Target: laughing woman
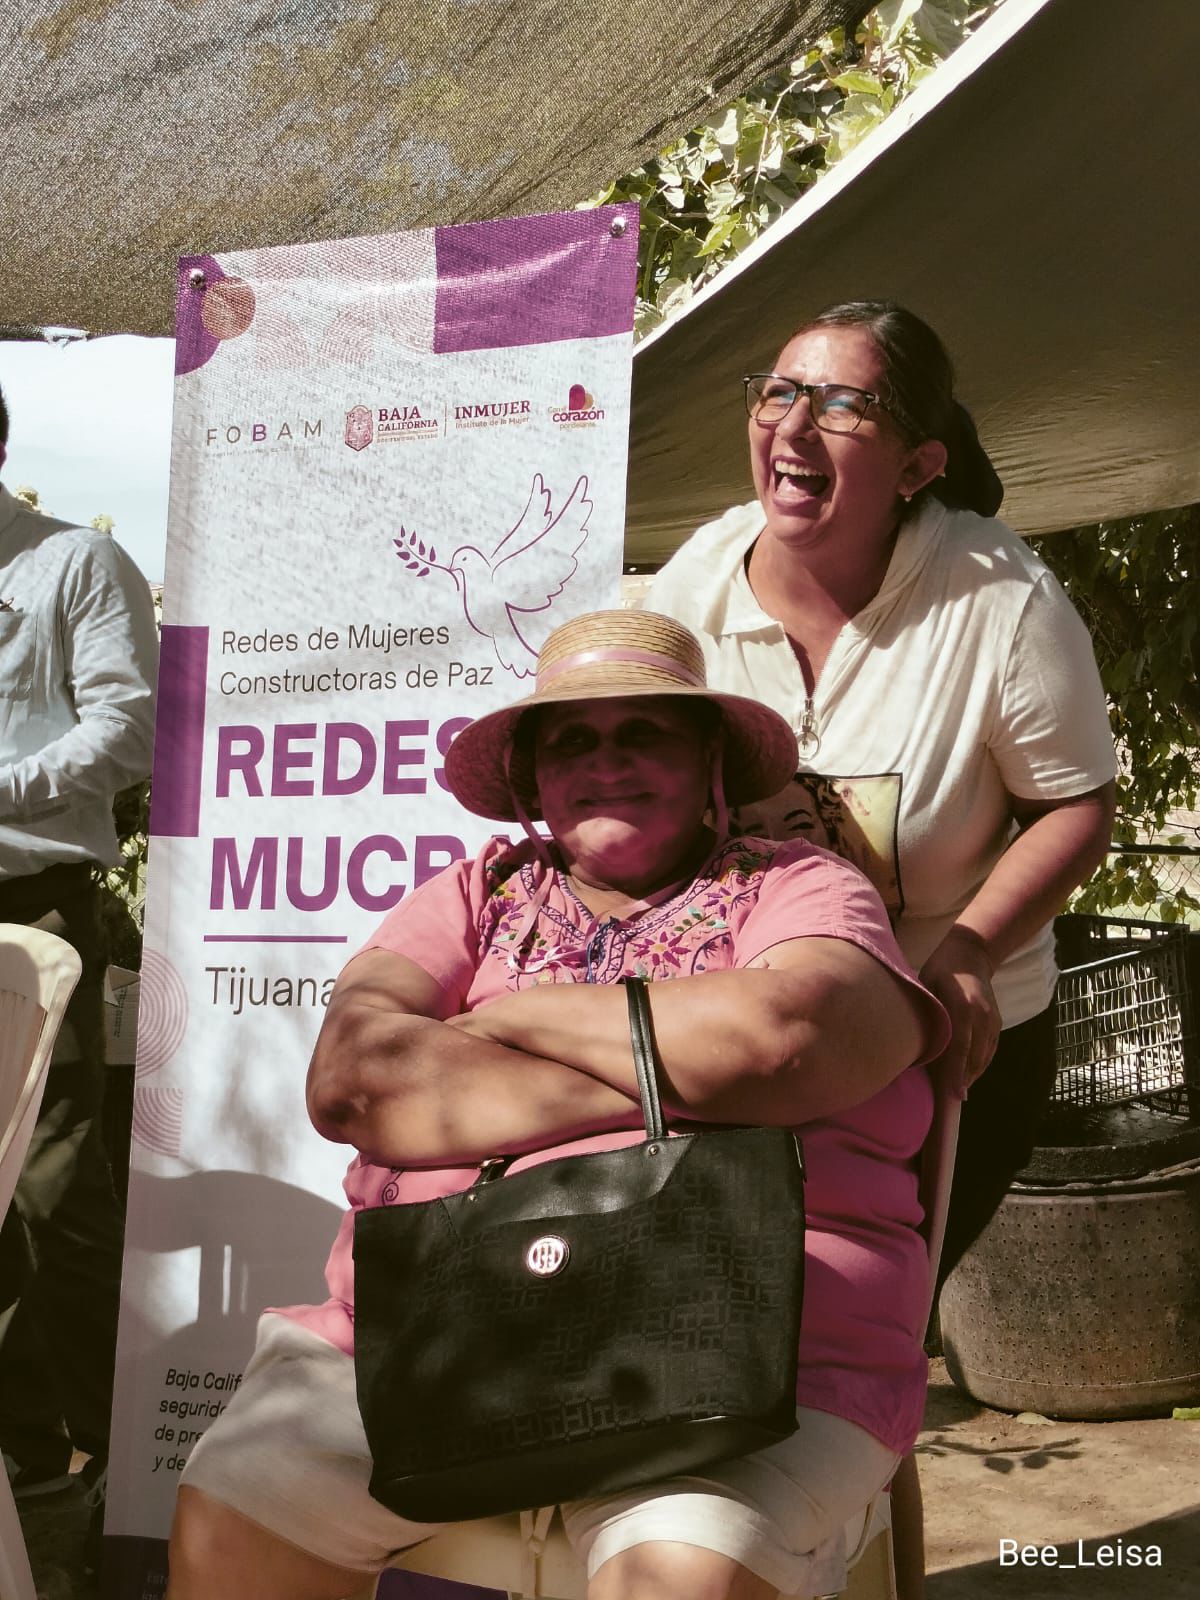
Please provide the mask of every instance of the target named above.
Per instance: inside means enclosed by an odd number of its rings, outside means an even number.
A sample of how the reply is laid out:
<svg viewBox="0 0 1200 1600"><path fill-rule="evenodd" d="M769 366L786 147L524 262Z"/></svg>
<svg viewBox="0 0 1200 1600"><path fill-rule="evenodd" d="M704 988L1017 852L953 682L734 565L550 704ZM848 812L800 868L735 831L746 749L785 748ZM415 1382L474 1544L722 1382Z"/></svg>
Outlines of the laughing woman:
<svg viewBox="0 0 1200 1600"><path fill-rule="evenodd" d="M341 1600L432 1528L404 1521L369 1496L370 1459L355 1399L353 1217L357 1209L426 1199L467 1189L485 1158L512 1153L516 1170L555 1155L627 1145L643 1137L621 976L646 976L670 1123L757 1123L798 1129L808 1168L805 1302L794 1435L780 1444L693 1475L563 1506L566 1532L587 1562L590 1600L765 1600L812 1577L814 1558L838 1558L843 1524L888 1480L919 1429L926 1377L921 1341L928 1284L914 1161L929 1128L933 1093L923 1064L945 1046L946 1018L897 951L880 899L859 872L813 844L727 837L725 804L763 800L795 769L796 743L784 719L754 701L706 690L699 642L680 624L646 613L613 612L577 618L547 639L531 697L469 725L450 750L445 776L457 798L477 815L522 823L530 836L514 847L500 838L402 901L339 978L309 1071L309 1109L320 1132L358 1149L345 1184L351 1206L329 1258L327 1303L266 1313L241 1390L194 1451L184 1474L171 1546L169 1600ZM541 817L552 841L541 840L528 819Z"/></svg>
<svg viewBox="0 0 1200 1600"><path fill-rule="evenodd" d="M685 622L700 636L713 686L758 698L786 716L799 735L800 765L793 782L767 804L746 808L738 821L751 832L779 838L812 833L868 873L885 899L901 949L949 1012L954 1034L944 1067L966 1093L942 1265L943 1279L993 1215L1015 1173L1027 1162L1055 1074L1053 916L1107 852L1114 807L1114 753L1103 695L1086 630L1048 568L996 517L1003 489L965 410L955 401L951 362L935 333L910 311L885 301L833 305L795 332L767 371L745 378L750 462L757 499L699 530L656 577L646 603ZM908 1572L904 1600L920 1594L920 1574Z"/></svg>

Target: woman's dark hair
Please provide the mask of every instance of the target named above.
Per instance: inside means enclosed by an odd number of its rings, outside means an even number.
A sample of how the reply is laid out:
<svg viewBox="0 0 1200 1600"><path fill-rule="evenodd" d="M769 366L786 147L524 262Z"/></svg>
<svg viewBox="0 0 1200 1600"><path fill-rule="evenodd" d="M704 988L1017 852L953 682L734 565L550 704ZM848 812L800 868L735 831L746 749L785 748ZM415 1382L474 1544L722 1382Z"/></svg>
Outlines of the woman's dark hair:
<svg viewBox="0 0 1200 1600"><path fill-rule="evenodd" d="M2 390L0 390L0 444L7 444L9 432L9 417Z"/></svg>
<svg viewBox="0 0 1200 1600"><path fill-rule="evenodd" d="M866 300L831 304L797 329L793 337L823 327L861 327L870 335L883 356L886 388L882 399L910 445L936 438L948 449L945 476L934 480L927 491L952 508L962 507L991 517L1003 499L1003 485L980 441L969 413L955 398L953 364L938 335L920 318L895 302Z"/></svg>

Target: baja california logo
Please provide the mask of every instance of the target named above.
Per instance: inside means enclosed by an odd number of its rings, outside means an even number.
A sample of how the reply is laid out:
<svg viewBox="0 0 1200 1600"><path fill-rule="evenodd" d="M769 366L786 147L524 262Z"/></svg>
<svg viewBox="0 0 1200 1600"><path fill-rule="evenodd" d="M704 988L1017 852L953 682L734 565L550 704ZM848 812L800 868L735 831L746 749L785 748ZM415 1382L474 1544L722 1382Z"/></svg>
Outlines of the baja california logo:
<svg viewBox="0 0 1200 1600"><path fill-rule="evenodd" d="M378 442L437 437L440 431L440 422L438 418L423 414L419 406L415 404L395 404L377 407L375 418L375 429Z"/></svg>
<svg viewBox="0 0 1200 1600"><path fill-rule="evenodd" d="M552 408L550 413L554 422L566 426L590 426L604 419L605 414L603 409L597 407L593 395L582 385L577 383L570 386L566 409Z"/></svg>
<svg viewBox="0 0 1200 1600"><path fill-rule="evenodd" d="M371 444L374 436L372 410L368 407L359 403L345 414L344 440L346 445L356 451L361 451Z"/></svg>

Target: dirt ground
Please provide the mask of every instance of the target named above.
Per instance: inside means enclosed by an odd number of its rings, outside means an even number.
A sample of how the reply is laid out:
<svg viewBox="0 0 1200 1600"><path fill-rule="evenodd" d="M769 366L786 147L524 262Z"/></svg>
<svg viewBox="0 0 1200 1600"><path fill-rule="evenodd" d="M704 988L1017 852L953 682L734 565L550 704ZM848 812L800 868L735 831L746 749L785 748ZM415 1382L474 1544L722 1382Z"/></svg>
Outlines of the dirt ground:
<svg viewBox="0 0 1200 1600"><path fill-rule="evenodd" d="M1174 1600L1200 1600L1200 1421L1153 1420L1099 1423L1025 1422L981 1406L952 1386L942 1361L932 1363L930 1390L918 1455L926 1509L928 1600ZM999 1565L1003 1538L1025 1545L1056 1546L1058 1566ZM1161 1549L1161 1567L1129 1564L1135 1544L1146 1557L1150 1544ZM1104 1544L1112 1547L1112 1566L1102 1567Z"/></svg>
<svg viewBox="0 0 1200 1600"><path fill-rule="evenodd" d="M1100 1423L1025 1422L978 1405L951 1385L941 1361L935 1361L918 1454L927 1519L928 1600L1168 1600L1200 1600L1200 1423L1166 1420ZM21 1507L40 1600L92 1600L96 1592L81 1575L86 1512L80 1489ZM1002 1539L1039 1548L1038 1565L1000 1565ZM1161 1550L1161 1566L1129 1564L1135 1544L1146 1558L1152 1545ZM1042 1565L1043 1546L1055 1547L1058 1566ZM1111 1548L1113 1565L1103 1566L1105 1544Z"/></svg>

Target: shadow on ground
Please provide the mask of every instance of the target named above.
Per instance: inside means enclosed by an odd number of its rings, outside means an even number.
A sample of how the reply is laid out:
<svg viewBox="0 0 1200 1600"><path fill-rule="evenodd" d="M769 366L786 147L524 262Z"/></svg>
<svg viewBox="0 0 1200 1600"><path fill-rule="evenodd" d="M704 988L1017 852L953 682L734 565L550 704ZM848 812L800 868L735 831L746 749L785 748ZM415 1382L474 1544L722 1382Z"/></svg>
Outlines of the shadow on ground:
<svg viewBox="0 0 1200 1600"><path fill-rule="evenodd" d="M942 1458L954 1455L971 1458L984 1468L1002 1475L1018 1469L1041 1470L1056 1462L1066 1462L1081 1459L1080 1436L1076 1434L1032 1444L984 1444L954 1437L943 1432L924 1434L916 1449L917 1457Z"/></svg>
<svg viewBox="0 0 1200 1600"><path fill-rule="evenodd" d="M85 1502L85 1487L80 1479L71 1489L49 1496L21 1502L18 1508L33 1572L38 1600L93 1600L99 1588L84 1576L85 1537L91 1511Z"/></svg>

